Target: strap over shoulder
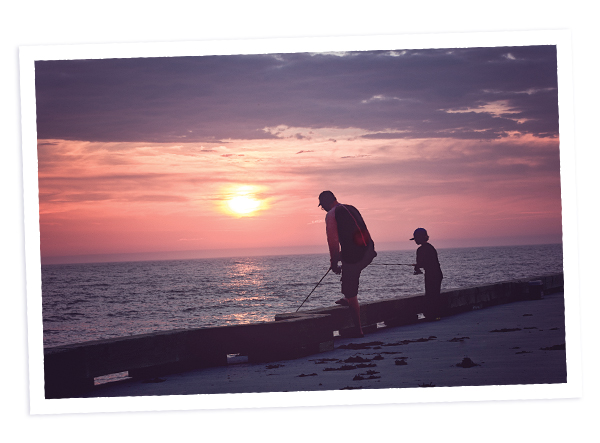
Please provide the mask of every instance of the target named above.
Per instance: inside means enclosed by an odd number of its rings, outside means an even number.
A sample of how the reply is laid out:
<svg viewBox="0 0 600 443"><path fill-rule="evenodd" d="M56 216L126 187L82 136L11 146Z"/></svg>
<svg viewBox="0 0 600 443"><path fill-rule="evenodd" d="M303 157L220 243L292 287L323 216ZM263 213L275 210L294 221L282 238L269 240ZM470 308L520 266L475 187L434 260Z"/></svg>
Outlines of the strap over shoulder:
<svg viewBox="0 0 600 443"><path fill-rule="evenodd" d="M351 212L346 206L347 205L340 204L348 213L355 222L357 228L357 232L354 237L355 244L359 244L362 238L362 246L367 246L369 241L371 240L369 232L366 228L361 228L355 218Z"/></svg>

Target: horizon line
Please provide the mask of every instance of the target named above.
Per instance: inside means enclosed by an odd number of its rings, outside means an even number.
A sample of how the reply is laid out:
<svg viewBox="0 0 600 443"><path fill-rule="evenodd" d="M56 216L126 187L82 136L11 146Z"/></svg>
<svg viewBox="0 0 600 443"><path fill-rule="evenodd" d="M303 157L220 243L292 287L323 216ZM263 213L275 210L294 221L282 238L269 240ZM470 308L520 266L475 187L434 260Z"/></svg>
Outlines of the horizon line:
<svg viewBox="0 0 600 443"><path fill-rule="evenodd" d="M48 256L40 258L40 265L79 264L132 262L154 261L194 260L201 259L234 258L264 256L304 255L328 254L327 244L319 245L287 246L256 248L236 248L172 251L162 251L92 254L67 255L59 256ZM441 245L435 247L440 250L475 248L535 246L562 244L562 241L549 241L541 241L525 243L477 244L471 244L459 246L446 244L456 242L450 241L442 241L436 243ZM400 242L381 242L376 244L379 251L405 251L416 250L416 245L402 247Z"/></svg>

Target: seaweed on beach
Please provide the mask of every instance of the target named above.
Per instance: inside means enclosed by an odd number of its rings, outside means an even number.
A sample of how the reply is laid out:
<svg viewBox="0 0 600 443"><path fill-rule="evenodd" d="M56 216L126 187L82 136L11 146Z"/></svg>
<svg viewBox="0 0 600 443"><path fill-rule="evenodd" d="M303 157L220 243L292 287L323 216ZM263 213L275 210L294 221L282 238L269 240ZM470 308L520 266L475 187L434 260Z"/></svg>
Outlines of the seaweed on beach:
<svg viewBox="0 0 600 443"><path fill-rule="evenodd" d="M286 365L280 364L274 364L272 365L268 365L264 368L267 369L274 369L285 366Z"/></svg>
<svg viewBox="0 0 600 443"><path fill-rule="evenodd" d="M303 374L298 375L298 377L304 377L317 376L317 374L315 373L307 374L301 373Z"/></svg>
<svg viewBox="0 0 600 443"><path fill-rule="evenodd" d="M489 332L510 332L519 331L522 329L520 328L505 328L501 329L496 329Z"/></svg>
<svg viewBox="0 0 600 443"><path fill-rule="evenodd" d="M329 368L324 368L323 371L339 371L352 370L357 369L357 366L351 365L345 365L338 368L334 368L328 367Z"/></svg>
<svg viewBox="0 0 600 443"><path fill-rule="evenodd" d="M364 364L359 364L355 366L358 368L363 368L376 367L377 365L373 363L362 363Z"/></svg>
<svg viewBox="0 0 600 443"><path fill-rule="evenodd" d="M379 372L375 371L367 371L366 373L358 374L353 378L353 381L357 381L375 379L380 379L381 377L374 374L379 374Z"/></svg>
<svg viewBox="0 0 600 443"><path fill-rule="evenodd" d="M435 385L431 382L427 384L423 383L418 385L420 387L435 387Z"/></svg>
<svg viewBox="0 0 600 443"><path fill-rule="evenodd" d="M346 345L341 345L340 344L339 349L348 349L355 350L370 349L375 346L378 346L383 345L383 342L377 341L374 342L369 342L360 344L350 343Z"/></svg>
<svg viewBox="0 0 600 443"><path fill-rule="evenodd" d="M447 341L450 342L464 342L465 339L470 339L470 337L456 337Z"/></svg>
<svg viewBox="0 0 600 443"><path fill-rule="evenodd" d="M554 345L549 347L541 348L539 349L546 351L562 350L566 350L566 344L564 343L556 345Z"/></svg>
<svg viewBox="0 0 600 443"><path fill-rule="evenodd" d="M166 381L166 379L161 378L157 377L152 379L143 380L142 383L161 383Z"/></svg>
<svg viewBox="0 0 600 443"><path fill-rule="evenodd" d="M412 343L420 343L430 341L437 339L437 337L435 336L431 336L427 338L422 338L411 340L403 340L399 342L391 343L387 343L382 346L399 346L406 345Z"/></svg>
<svg viewBox="0 0 600 443"><path fill-rule="evenodd" d="M359 374L358 374L354 376L353 381L360 381L372 378L381 378L379 377L364 377Z"/></svg>
<svg viewBox="0 0 600 443"><path fill-rule="evenodd" d="M348 363L367 363L371 361L371 359L364 358L359 356L352 356L354 357L350 357L345 360L343 360L343 362Z"/></svg>
<svg viewBox="0 0 600 443"><path fill-rule="evenodd" d="M334 358L324 358L320 359L312 359L308 361L314 361L316 365L317 364L324 364L330 362L335 361L339 362L341 360Z"/></svg>
<svg viewBox="0 0 600 443"><path fill-rule="evenodd" d="M343 388L340 388L340 390L350 390L361 389L365 389L362 386L356 387L347 386Z"/></svg>
<svg viewBox="0 0 600 443"><path fill-rule="evenodd" d="M464 357L461 363L456 364L457 367L468 368L474 367L476 366L480 366L480 365L473 362L469 357Z"/></svg>

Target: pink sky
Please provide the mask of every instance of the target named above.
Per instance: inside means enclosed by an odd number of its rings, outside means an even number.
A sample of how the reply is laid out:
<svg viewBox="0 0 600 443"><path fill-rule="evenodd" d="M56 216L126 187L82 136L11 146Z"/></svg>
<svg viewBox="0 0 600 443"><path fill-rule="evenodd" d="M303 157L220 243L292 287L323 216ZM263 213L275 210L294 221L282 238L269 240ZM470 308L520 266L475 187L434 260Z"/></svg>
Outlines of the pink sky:
<svg viewBox="0 0 600 443"><path fill-rule="evenodd" d="M353 140L336 133L336 142L329 141L329 133L322 137L313 132L311 140L233 141L225 145L185 144L98 143L63 141L42 141L40 145L40 210L43 257L77 255L253 248L291 247L290 252L303 252L293 247L318 245L325 251L324 212L317 207L319 191L331 189L341 201L357 206L365 218L375 240L383 247L412 248L412 243L407 241L416 227L428 228L432 243L441 246L459 246L561 242L560 179L553 169L531 175L518 168L523 165L538 166L547 161L548 154L558 155L558 141L525 137L492 142L429 140ZM238 194L238 190L262 202L258 210L246 216L238 216L227 209L226 202ZM518 152L525 145L529 155L508 157L493 152Z"/></svg>
<svg viewBox="0 0 600 443"><path fill-rule="evenodd" d="M271 79L264 96L244 96L240 78L231 81L240 90L234 94L209 75L196 85L217 85L191 103L181 94L155 86L160 79L178 84L170 73L144 80L154 85L110 110L125 92L99 93L91 85L103 86L103 77L96 79L58 65L60 79L72 77L65 85L74 91L68 105L57 102L65 97L53 91L57 83L38 81L38 145L41 249L42 263L58 261L52 257L127 254L136 254L135 259L161 258L160 252L183 252L168 258L233 254L244 248L246 253L285 253L326 252L323 211L317 207L319 192L330 189L341 201L359 208L379 249L412 249L414 244L408 241L416 227L426 227L435 247L449 247L552 243L561 242L561 201L557 113L547 103L556 103L556 90L547 86L556 72L551 72L546 83L537 73L522 85L524 72L535 71L538 53L496 51L493 55L465 52L465 68L494 57L502 64L531 59L532 66L515 75L514 85L493 71L482 73L465 83L457 73L452 98L445 87L422 89L416 66L412 86L394 92L395 84L377 89L398 72L382 66L379 82L367 80L328 97L331 84L309 101L300 92L294 105L277 96L277 79ZM254 199L259 209L242 217L228 209L227 202L241 194ZM177 128L179 119L164 123L183 108L187 117L196 102L200 108L206 99L214 105L196 113L196 118ZM292 94L294 81L281 77L281 94ZM121 67L110 66L106 74L119 75ZM147 105L132 113L130 102ZM98 102L86 109L88 101L102 101L107 93L106 103ZM436 53L433 59L443 60L450 55ZM440 75L433 86L449 81ZM315 61L300 59L302 66ZM43 81L45 71L36 69ZM402 57L394 53L392 63Z"/></svg>

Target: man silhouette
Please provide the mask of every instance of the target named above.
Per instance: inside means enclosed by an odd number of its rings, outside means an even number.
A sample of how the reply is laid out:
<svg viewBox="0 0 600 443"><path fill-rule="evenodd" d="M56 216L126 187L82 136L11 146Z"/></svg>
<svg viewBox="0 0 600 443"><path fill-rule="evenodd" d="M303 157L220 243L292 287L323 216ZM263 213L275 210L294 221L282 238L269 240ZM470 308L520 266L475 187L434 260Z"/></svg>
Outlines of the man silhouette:
<svg viewBox="0 0 600 443"><path fill-rule="evenodd" d="M331 191L323 191L319 196L319 204L327 213L325 220L327 239L330 255L331 270L337 274L341 274L341 292L345 297L335 302L340 305L349 306L354 323L357 329L356 336L360 338L364 336L360 319L360 308L357 297L361 271L368 266L377 255L374 248L374 243L359 211L353 206L338 203L337 199ZM342 266L338 266L341 260Z"/></svg>

